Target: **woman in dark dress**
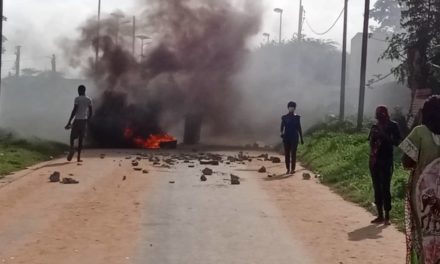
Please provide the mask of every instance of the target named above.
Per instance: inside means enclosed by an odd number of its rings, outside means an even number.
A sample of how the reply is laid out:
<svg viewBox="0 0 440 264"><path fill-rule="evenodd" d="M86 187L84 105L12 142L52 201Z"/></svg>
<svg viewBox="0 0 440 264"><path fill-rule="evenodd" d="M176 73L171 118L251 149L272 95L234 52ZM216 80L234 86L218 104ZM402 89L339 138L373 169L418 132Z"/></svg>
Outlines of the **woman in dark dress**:
<svg viewBox="0 0 440 264"><path fill-rule="evenodd" d="M370 131L369 138L371 151L369 164L370 168L374 192L375 202L378 217L370 222L376 224L384 223L385 225L389 225L390 223L389 213L391 209L391 194L390 187L394 166L394 146L398 146L401 139L398 124L390 119L390 116L388 110L385 106L379 106L376 110L376 115L377 123L373 125Z"/></svg>

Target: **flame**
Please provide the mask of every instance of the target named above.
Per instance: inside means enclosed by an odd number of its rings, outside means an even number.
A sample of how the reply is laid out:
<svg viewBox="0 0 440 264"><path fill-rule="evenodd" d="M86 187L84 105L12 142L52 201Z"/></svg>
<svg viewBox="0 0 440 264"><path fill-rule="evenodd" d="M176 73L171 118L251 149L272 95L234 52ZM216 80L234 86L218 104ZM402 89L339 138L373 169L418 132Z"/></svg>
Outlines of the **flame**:
<svg viewBox="0 0 440 264"><path fill-rule="evenodd" d="M132 141L135 146L139 148L150 149L159 149L161 144L161 143L172 142L176 141L176 139L172 136L165 133L161 134L152 134L147 138L143 138L138 136L134 136L134 131L130 128L125 128L124 133L124 137L129 140L133 140Z"/></svg>

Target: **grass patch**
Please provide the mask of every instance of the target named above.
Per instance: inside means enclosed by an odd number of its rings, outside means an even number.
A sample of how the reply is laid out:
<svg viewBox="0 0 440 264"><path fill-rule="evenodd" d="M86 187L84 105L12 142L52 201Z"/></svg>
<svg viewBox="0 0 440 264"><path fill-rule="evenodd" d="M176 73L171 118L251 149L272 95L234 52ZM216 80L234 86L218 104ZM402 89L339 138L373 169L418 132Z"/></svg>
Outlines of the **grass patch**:
<svg viewBox="0 0 440 264"><path fill-rule="evenodd" d="M30 140L19 139L10 134L0 133L0 178L12 172L20 170L40 162L50 160L50 158L62 154L67 148L67 146L63 144L54 142L50 142L36 139Z"/></svg>
<svg viewBox="0 0 440 264"><path fill-rule="evenodd" d="M371 205L374 200L372 184L368 165L369 153L369 145L367 139L367 132L356 132L350 129L331 129L329 126L322 129L314 129L313 132L306 137L306 144L299 149L299 156L303 164L315 172L321 175L323 183L331 187L335 192L339 194L347 200L354 202L375 213L375 208ZM396 224L401 231L404 227L404 200L408 173L404 171L400 163L401 152L396 151L395 156L395 169L392 181L393 208L391 212L392 221Z"/></svg>

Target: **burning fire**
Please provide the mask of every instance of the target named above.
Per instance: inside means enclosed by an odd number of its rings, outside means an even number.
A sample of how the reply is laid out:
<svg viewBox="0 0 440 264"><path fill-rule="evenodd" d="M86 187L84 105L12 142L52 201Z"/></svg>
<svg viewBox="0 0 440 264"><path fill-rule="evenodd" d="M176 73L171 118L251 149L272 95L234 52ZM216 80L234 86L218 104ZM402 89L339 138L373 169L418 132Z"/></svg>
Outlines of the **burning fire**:
<svg viewBox="0 0 440 264"><path fill-rule="evenodd" d="M131 140L135 146L139 148L150 149L157 149L161 148L161 144L165 143L176 142L177 140L173 137L172 136L165 133L163 134L152 134L147 138L143 138L138 136L134 136L134 131L130 128L125 128L124 135L124 136L127 140Z"/></svg>

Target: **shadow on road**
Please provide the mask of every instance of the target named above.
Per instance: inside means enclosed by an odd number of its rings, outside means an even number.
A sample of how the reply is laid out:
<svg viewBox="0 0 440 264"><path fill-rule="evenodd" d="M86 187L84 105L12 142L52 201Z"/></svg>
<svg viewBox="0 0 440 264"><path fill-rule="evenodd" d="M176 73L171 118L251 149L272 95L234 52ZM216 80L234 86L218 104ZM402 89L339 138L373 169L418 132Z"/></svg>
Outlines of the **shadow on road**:
<svg viewBox="0 0 440 264"><path fill-rule="evenodd" d="M272 175L272 177L267 177L266 176L265 181L269 181L284 180L294 176L294 174L274 174L276 175Z"/></svg>
<svg viewBox="0 0 440 264"><path fill-rule="evenodd" d="M379 225L381 226L374 225L370 225L359 229L357 229L349 233L348 234L348 239L351 241L359 241L369 239L377 239L382 238L382 234L381 236L380 234L384 228L385 230L386 226L384 225Z"/></svg>

